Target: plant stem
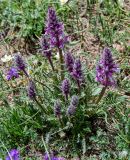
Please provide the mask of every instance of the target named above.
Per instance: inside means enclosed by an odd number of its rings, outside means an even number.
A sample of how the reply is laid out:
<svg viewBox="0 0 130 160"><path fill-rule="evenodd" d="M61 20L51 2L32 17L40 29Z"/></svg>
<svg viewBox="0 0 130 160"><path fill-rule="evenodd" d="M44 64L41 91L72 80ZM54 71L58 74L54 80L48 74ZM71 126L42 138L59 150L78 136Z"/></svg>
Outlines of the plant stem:
<svg viewBox="0 0 130 160"><path fill-rule="evenodd" d="M44 107L43 109L43 107L35 97L35 100L41 110L45 113L47 113L47 111L46 111Z"/></svg>
<svg viewBox="0 0 130 160"><path fill-rule="evenodd" d="M42 135L42 141L47 155L49 160L51 160L51 157L50 157L48 149L44 139Z"/></svg>
<svg viewBox="0 0 130 160"><path fill-rule="evenodd" d="M60 67L61 71L61 80L65 79L64 78L64 73L63 75L64 68L63 63L64 65L64 61L62 51L60 48L58 48L59 52L60 61L60 65L61 69Z"/></svg>
<svg viewBox="0 0 130 160"><path fill-rule="evenodd" d="M69 100L68 99L68 94L66 94L65 97L65 101Z"/></svg>
<svg viewBox="0 0 130 160"><path fill-rule="evenodd" d="M78 79L77 82L79 92L80 94L80 83Z"/></svg>
<svg viewBox="0 0 130 160"><path fill-rule="evenodd" d="M29 76L26 70L24 69L23 71L26 76L29 77Z"/></svg>
<svg viewBox="0 0 130 160"><path fill-rule="evenodd" d="M55 71L51 58L49 56L48 60L51 66L53 71Z"/></svg>
<svg viewBox="0 0 130 160"><path fill-rule="evenodd" d="M51 92L53 91L44 83L46 82L41 82L35 79L32 79L37 82L43 86L44 86Z"/></svg>
<svg viewBox="0 0 130 160"><path fill-rule="evenodd" d="M102 98L105 92L107 87L105 87L107 86L103 87L101 92L96 102L96 104L98 104Z"/></svg>
<svg viewBox="0 0 130 160"><path fill-rule="evenodd" d="M63 125L64 126L61 118L59 114L58 117L60 123L63 129Z"/></svg>

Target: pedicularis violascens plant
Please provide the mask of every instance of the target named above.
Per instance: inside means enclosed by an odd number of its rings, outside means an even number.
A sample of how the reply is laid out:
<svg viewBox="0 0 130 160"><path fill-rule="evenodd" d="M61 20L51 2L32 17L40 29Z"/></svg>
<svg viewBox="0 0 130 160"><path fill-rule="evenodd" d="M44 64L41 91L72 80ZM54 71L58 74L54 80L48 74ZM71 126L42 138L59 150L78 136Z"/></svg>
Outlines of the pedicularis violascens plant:
<svg viewBox="0 0 130 160"><path fill-rule="evenodd" d="M88 81L84 73L87 72L83 70L83 65L82 67L83 62L81 62L80 58L78 58L74 57L70 51L65 51L68 40L68 38L66 35L65 36L63 23L59 21L59 19L56 14L56 12L51 6L48 10L46 22L45 34L41 36L40 41L41 52L43 56L47 59L50 64L53 71L52 74L56 74L58 69L55 70L56 66L54 66L54 61L53 57L54 53L53 51L56 51L52 48L56 48L59 52L59 58L60 56L59 62L61 67L60 69L61 73L60 75L61 77L59 81L57 77L57 79L59 84L60 92L56 94L55 98L59 99L59 94L63 95L64 99L64 102L61 98L61 103L64 103L65 101L67 107L65 111L64 110L65 115L74 115L76 111L77 106L81 107L80 106L80 100L83 94L86 89L85 87L88 85L87 82ZM118 70L117 66L114 62L113 57L112 59L112 54L109 48L105 48L103 51L102 56L96 68L96 81L103 85L103 88L99 96L96 101L96 103L99 103L103 96L107 87L115 86L116 82L113 77L113 74L117 72ZM35 80L26 72L27 65L20 54L16 54L14 60L15 58L15 68L11 69L8 73L7 78L9 80L12 78L17 78L19 77L18 73L22 71L26 76L28 80L28 87L27 92L30 99L37 102L38 106L45 112L43 113L47 113L47 108L45 109L39 101L39 99L37 93L37 89L35 84ZM61 115L62 113L60 102L56 100L56 102L54 106L54 111L55 115ZM64 56L63 54L63 49L65 52ZM55 80L53 80L53 83L55 83ZM76 83L76 87L72 88L74 87ZM73 98L70 100L71 96ZM74 96L74 95L78 95L79 96ZM85 70L87 70L86 67ZM74 101L75 103L72 102Z"/></svg>
<svg viewBox="0 0 130 160"><path fill-rule="evenodd" d="M95 102L97 103L99 102L104 94L107 87L111 86L115 86L116 84L116 82L113 76L115 72L116 73L120 71L119 70L117 66L114 62L113 57L112 59L112 54L109 48L105 48L103 51L102 56L96 68L96 81L103 85L104 86L100 95L97 101Z"/></svg>
<svg viewBox="0 0 130 160"><path fill-rule="evenodd" d="M63 24L59 21L53 8L49 8L46 25L45 34L41 36L40 40L41 54L37 56L40 62L40 66L37 62L36 67L32 66L34 74L30 74L27 69L29 67L21 55L16 55L14 64L7 74L7 80L15 79L15 77L17 81L21 76L21 72L22 74L28 82L27 94L30 100L29 103L37 110L39 106L40 112L35 120L38 119L41 126L38 129L43 126L47 126L45 130L45 134L49 132L54 132L62 128L62 129L66 127L68 123L74 123L69 125L74 127L70 128L72 134L75 134L74 139L78 134L82 134L84 129L86 133L86 127L87 123L85 123L91 119L89 118L95 115L97 110L100 106L100 102L103 102L102 98L107 88L112 87L116 85L116 81L114 80L113 75L118 71L116 65L113 60L111 51L107 48L104 49L102 54L101 59L98 64L96 70L96 79L98 83L95 82L94 85L88 85L92 82L87 78L89 72L79 57L74 56L70 51L68 51L66 46L68 41L64 33L63 28ZM96 87L100 83L103 87L102 92L96 97L91 95L92 86ZM60 58L58 62L60 64L60 68L56 65L56 61L54 57L58 50ZM90 106L91 108L90 113L92 110L94 114L88 114L87 110ZM49 65L47 66L43 58L46 58ZM39 71L35 72L35 69ZM86 93L90 93L89 95Z"/></svg>
<svg viewBox="0 0 130 160"><path fill-rule="evenodd" d="M63 23L60 22L56 14L55 10L51 7L48 9L47 20L46 24L45 35L47 35L49 37L50 47L53 48L57 48L59 53L60 60L61 70L61 78L63 81L64 77L64 73L63 75L64 70L64 66L63 65L64 61L63 58L63 54L62 50L67 42L68 42L68 38L65 34L64 31L64 27Z"/></svg>
<svg viewBox="0 0 130 160"><path fill-rule="evenodd" d="M112 59L112 54L109 48L104 49L100 60L97 66L96 71L96 80L94 84L89 86L91 82L88 77L89 72L82 62L79 57L74 56L70 51L68 51L66 46L68 42L68 39L64 32L63 24L59 20L56 14L56 12L53 8L49 8L48 10L46 26L45 30L45 34L41 36L40 41L41 52L44 57L48 60L52 72L48 74L46 70L44 71L44 66L41 65L41 67L39 71L40 73L35 74L35 78L27 72L27 64L23 60L20 54L15 57L15 64L16 65L12 66L17 68L18 72L23 72L28 82L27 94L31 101L34 101L41 110L44 116L48 117L51 116L61 122L57 124L64 128L68 121L73 122L77 130L82 132L81 128L85 125L80 125L79 121L83 124L89 119L89 116L94 116L99 108L97 104L101 101L103 96L105 92L108 87L115 86L116 82L114 79L113 75L118 71L117 66L114 62L113 57ZM92 96L91 91L92 93L93 86L96 86L99 82L103 87L101 93L96 97ZM57 51L59 52L59 56L60 70L56 64L56 61L54 57ZM93 115L87 115L87 109L92 105L96 107L91 108ZM18 78L17 74L11 72L13 78ZM47 75L43 77L43 72ZM43 62L43 59L40 59L41 63ZM10 81L11 77L8 78ZM41 91L39 95L39 90ZM59 71L60 73L60 78L59 75ZM47 102L46 104L43 102ZM35 80L38 79L38 81ZM90 97L90 99L87 98Z"/></svg>

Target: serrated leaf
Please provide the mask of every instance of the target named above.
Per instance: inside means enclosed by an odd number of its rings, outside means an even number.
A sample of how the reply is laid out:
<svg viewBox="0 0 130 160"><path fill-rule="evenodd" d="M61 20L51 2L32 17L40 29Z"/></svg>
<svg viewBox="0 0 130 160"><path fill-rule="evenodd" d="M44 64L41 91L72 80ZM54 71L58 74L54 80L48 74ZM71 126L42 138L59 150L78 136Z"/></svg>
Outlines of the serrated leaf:
<svg viewBox="0 0 130 160"><path fill-rule="evenodd" d="M99 87L95 89L94 90L92 93L93 96L99 95L102 89L103 88L99 88Z"/></svg>

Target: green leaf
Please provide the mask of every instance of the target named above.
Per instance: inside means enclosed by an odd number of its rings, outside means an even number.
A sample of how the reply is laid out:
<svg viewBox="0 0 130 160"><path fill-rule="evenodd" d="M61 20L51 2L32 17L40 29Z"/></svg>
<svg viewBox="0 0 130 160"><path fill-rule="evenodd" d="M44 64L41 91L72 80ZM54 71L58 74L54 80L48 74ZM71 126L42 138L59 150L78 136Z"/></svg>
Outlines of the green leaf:
<svg viewBox="0 0 130 160"><path fill-rule="evenodd" d="M99 87L97 88L92 91L92 95L95 96L99 95L102 89L102 88Z"/></svg>

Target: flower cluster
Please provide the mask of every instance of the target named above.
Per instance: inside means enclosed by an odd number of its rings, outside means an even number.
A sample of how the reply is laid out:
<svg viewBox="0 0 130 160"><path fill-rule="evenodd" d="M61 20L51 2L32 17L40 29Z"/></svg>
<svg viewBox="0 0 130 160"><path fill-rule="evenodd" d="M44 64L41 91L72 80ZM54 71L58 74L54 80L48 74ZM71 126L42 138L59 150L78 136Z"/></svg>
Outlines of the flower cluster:
<svg viewBox="0 0 130 160"><path fill-rule="evenodd" d="M11 67L7 74L7 78L6 76L7 80L11 80L13 78L18 78L19 76L17 68L13 67Z"/></svg>
<svg viewBox="0 0 130 160"><path fill-rule="evenodd" d="M112 57L112 54L109 48L105 48L103 51L102 57L99 62L99 63L96 68L96 81L100 83L101 84L106 87L108 86L112 86L116 84L114 77L113 79L113 74L117 72L118 72L118 68L116 64L115 65L114 61Z"/></svg>
<svg viewBox="0 0 130 160"><path fill-rule="evenodd" d="M14 78L18 78L19 76L19 72L22 71L23 71L26 76L28 77L28 75L26 71L26 65L21 55L20 54L16 54L14 57L14 62L13 67L11 67L7 73L6 79L9 80L13 79Z"/></svg>
<svg viewBox="0 0 130 160"><path fill-rule="evenodd" d="M59 22L59 21L56 14L55 10L51 7L48 10L47 22L46 25L45 34L48 35L49 35L50 45L51 47L64 48L65 43L68 41L67 35L66 37L64 33L64 28L63 23Z"/></svg>
<svg viewBox="0 0 130 160"><path fill-rule="evenodd" d="M36 90L34 82L31 80L29 81L28 90L27 88L28 95L31 100L34 100L36 97Z"/></svg>
<svg viewBox="0 0 130 160"><path fill-rule="evenodd" d="M80 90L80 86L84 79L83 72L82 73L82 68L80 59L74 59L74 58L70 52L69 52L67 53L66 53L64 57L65 61L65 65L70 74L76 81L78 85L78 86Z"/></svg>
<svg viewBox="0 0 130 160"><path fill-rule="evenodd" d="M26 71L26 65L21 55L20 54L16 54L14 58L15 58L15 64L17 68L19 71L23 71L27 77L28 75Z"/></svg>
<svg viewBox="0 0 130 160"><path fill-rule="evenodd" d="M55 116L59 117L61 113L61 102L60 104L59 100L57 100L54 105L54 112Z"/></svg>
<svg viewBox="0 0 130 160"><path fill-rule="evenodd" d="M20 156L19 158L20 155L18 150L14 149L12 149L9 153L7 157L6 156L6 160L20 160Z"/></svg>
<svg viewBox="0 0 130 160"><path fill-rule="evenodd" d="M43 55L49 59L52 55L52 53L50 47L50 43L49 45L47 36L43 35L42 36L40 39L40 44L42 52Z"/></svg>
<svg viewBox="0 0 130 160"><path fill-rule="evenodd" d="M68 115L70 116L74 115L74 114L76 111L76 107L78 106L79 100L78 96L74 95L74 97L73 95L69 106L67 112Z"/></svg>
<svg viewBox="0 0 130 160"><path fill-rule="evenodd" d="M51 59L52 53L51 48L50 50L50 45L48 41L49 40L47 36L46 35L42 35L42 37L40 39L40 44L42 52L42 53L48 60L53 70L54 70L54 67Z"/></svg>
<svg viewBox="0 0 130 160"><path fill-rule="evenodd" d="M68 70L70 74L73 70L74 60L74 58L70 52L66 53L64 57L65 61L66 68L68 69Z"/></svg>
<svg viewBox="0 0 130 160"><path fill-rule="evenodd" d="M2 60L0 61L4 62L8 62L12 60L14 58L10 55L6 55L0 59Z"/></svg>
<svg viewBox="0 0 130 160"><path fill-rule="evenodd" d="M62 88L62 92L66 99L68 99L68 97L70 90L70 83L68 79L64 79L62 83L61 90Z"/></svg>
<svg viewBox="0 0 130 160"><path fill-rule="evenodd" d="M73 69L71 73L72 76L76 81L78 85L79 91L80 89L81 83L82 83L84 79L82 69L81 63L80 59L76 59L73 66Z"/></svg>

